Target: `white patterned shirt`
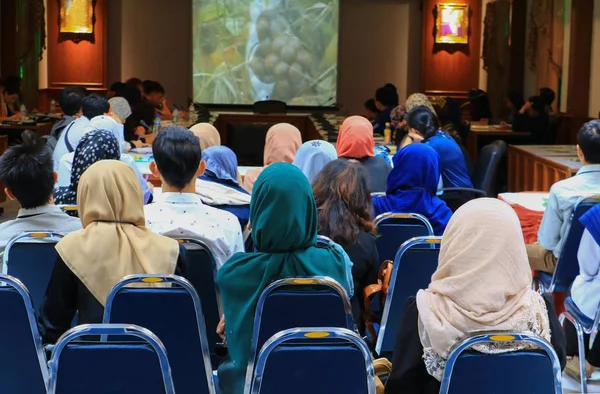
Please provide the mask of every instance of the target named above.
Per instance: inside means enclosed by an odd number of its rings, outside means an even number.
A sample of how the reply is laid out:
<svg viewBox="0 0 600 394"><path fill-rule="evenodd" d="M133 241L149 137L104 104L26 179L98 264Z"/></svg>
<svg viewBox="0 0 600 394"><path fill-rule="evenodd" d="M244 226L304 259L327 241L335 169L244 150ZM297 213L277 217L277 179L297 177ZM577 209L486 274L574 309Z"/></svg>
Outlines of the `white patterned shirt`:
<svg viewBox="0 0 600 394"><path fill-rule="evenodd" d="M241 227L236 216L226 211L217 209L204 204L198 195L190 193L163 193L155 202L144 207L146 220L146 226L154 232L173 238L194 238L203 241L211 250L219 268L231 257L236 253L244 251L244 247Z"/></svg>

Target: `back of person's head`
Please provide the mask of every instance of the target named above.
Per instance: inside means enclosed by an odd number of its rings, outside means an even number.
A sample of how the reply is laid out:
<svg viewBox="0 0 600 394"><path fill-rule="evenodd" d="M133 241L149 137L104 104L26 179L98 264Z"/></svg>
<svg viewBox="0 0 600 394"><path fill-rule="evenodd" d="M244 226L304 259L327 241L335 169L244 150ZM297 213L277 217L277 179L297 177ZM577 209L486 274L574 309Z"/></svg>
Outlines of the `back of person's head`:
<svg viewBox="0 0 600 394"><path fill-rule="evenodd" d="M22 79L20 77L16 76L10 76L5 79L5 88L8 90L19 93L21 92L22 83Z"/></svg>
<svg viewBox="0 0 600 394"><path fill-rule="evenodd" d="M20 92L20 88L18 86L12 85L8 85L5 87L4 94L4 101L6 102L13 103L18 100Z"/></svg>
<svg viewBox="0 0 600 394"><path fill-rule="evenodd" d="M399 105L399 97L396 86L394 84L390 83L387 83L383 86L393 92L394 98L394 103L392 104L394 107Z"/></svg>
<svg viewBox="0 0 600 394"><path fill-rule="evenodd" d="M482 119L488 119L492 117L488 93L480 89L471 89L468 94L471 110L471 119L474 121L479 121Z"/></svg>
<svg viewBox="0 0 600 394"><path fill-rule="evenodd" d="M536 111L536 112L541 113L545 112L545 109L546 105L544 99L539 96L534 96L529 99L529 100L531 104L531 108Z"/></svg>
<svg viewBox="0 0 600 394"><path fill-rule="evenodd" d="M555 100L556 96L555 91L548 87L544 87L539 90L539 95L541 98L545 106L551 106Z"/></svg>
<svg viewBox="0 0 600 394"><path fill-rule="evenodd" d="M511 104L512 106L518 110L522 108L524 104L524 98L522 93L518 92L509 92L507 99Z"/></svg>
<svg viewBox="0 0 600 394"><path fill-rule="evenodd" d="M379 103L379 109L384 109L388 107L396 106L398 103L398 95L395 89L385 86L380 88L376 90L375 97L376 103Z"/></svg>
<svg viewBox="0 0 600 394"><path fill-rule="evenodd" d="M157 81L147 80L142 83L144 94L147 95L154 93L156 93L165 94L165 90L163 86Z"/></svg>
<svg viewBox="0 0 600 394"><path fill-rule="evenodd" d="M318 209L319 225L319 231L344 247L349 247L357 242L360 231L375 233L375 227L371 218L372 201L368 184L366 171L362 165L341 159L329 162L316 177L312 187Z"/></svg>
<svg viewBox="0 0 600 394"><path fill-rule="evenodd" d="M36 208L48 204L51 198L55 180L53 169L52 151L43 144L36 134L30 131L22 133L22 144L10 147L0 158L0 180L5 184L7 189L19 202L24 209Z"/></svg>
<svg viewBox="0 0 600 394"><path fill-rule="evenodd" d="M155 139L152 145L153 155L159 172L163 180L169 185L178 189L183 189L193 180L198 172L200 166L202 154L199 140L194 134L184 127L176 126L170 126L161 131Z"/></svg>
<svg viewBox="0 0 600 394"><path fill-rule="evenodd" d="M110 105L108 101L105 97L93 93L87 96L82 99L82 112L85 117L89 119L108 113L110 109Z"/></svg>
<svg viewBox="0 0 600 394"><path fill-rule="evenodd" d="M583 158L587 164L600 164L600 120L592 120L584 125L579 131L577 135L577 144Z"/></svg>
<svg viewBox="0 0 600 394"><path fill-rule="evenodd" d="M378 113L379 111L376 106L375 101L375 99L371 98L372 99L368 99L364 104L365 109L373 113Z"/></svg>
<svg viewBox="0 0 600 394"><path fill-rule="evenodd" d="M127 86L125 83L118 81L113 83L112 83L109 88L109 91L114 92L114 95L122 95L122 94L125 90Z"/></svg>
<svg viewBox="0 0 600 394"><path fill-rule="evenodd" d="M136 77L131 77L133 78L130 78L126 81L125 82L126 85L135 87L135 88L139 89L139 86L142 85L142 81L141 79Z"/></svg>
<svg viewBox="0 0 600 394"><path fill-rule="evenodd" d="M416 131L426 139L430 138L436 134L440 127L437 117L430 109L424 106L419 106L410 110L407 115L407 123L408 127Z"/></svg>
<svg viewBox="0 0 600 394"><path fill-rule="evenodd" d="M128 102L131 108L134 108L142 103L142 94L139 88L133 85L129 85L127 84L123 90L123 91L115 93L115 97L121 97L125 98Z"/></svg>
<svg viewBox="0 0 600 394"><path fill-rule="evenodd" d="M336 146L338 157L343 157L357 159L361 159L374 156L374 147L373 126L369 120L360 116L350 116L344 120L339 130Z"/></svg>
<svg viewBox="0 0 600 394"><path fill-rule="evenodd" d="M58 99L59 104L65 115L72 116L78 114L82 107L82 103L84 96L80 88L72 87L67 87L60 92Z"/></svg>

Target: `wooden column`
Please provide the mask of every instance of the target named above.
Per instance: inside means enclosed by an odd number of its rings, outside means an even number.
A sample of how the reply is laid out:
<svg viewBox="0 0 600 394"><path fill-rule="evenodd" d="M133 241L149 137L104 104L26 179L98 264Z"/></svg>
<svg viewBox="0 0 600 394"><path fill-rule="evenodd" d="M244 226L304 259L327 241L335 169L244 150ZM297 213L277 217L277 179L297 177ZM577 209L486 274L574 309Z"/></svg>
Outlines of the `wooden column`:
<svg viewBox="0 0 600 394"><path fill-rule="evenodd" d="M0 34L1 38L0 47L1 54L0 59L0 75L3 77L19 74L19 65L17 29L17 20L18 0L0 0Z"/></svg>
<svg viewBox="0 0 600 394"><path fill-rule="evenodd" d="M509 82L509 91L520 92L524 90L524 77L527 29L527 0L514 0L512 3L510 41L510 59Z"/></svg>

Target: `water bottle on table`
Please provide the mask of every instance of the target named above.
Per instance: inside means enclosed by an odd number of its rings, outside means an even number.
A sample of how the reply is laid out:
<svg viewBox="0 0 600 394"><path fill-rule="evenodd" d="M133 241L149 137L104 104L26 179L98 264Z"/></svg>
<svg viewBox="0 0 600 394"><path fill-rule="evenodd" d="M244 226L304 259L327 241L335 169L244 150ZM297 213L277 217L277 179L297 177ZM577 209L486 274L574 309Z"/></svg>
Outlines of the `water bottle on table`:
<svg viewBox="0 0 600 394"><path fill-rule="evenodd" d="M173 119L173 123L177 125L178 124L180 119L180 115L179 111L177 107L175 107L173 113L172 112Z"/></svg>
<svg viewBox="0 0 600 394"><path fill-rule="evenodd" d="M162 126L161 115L158 113L157 112L155 119L153 127L153 132L154 134L158 134L160 131Z"/></svg>
<svg viewBox="0 0 600 394"><path fill-rule="evenodd" d="M56 112L56 102L53 98L50 103L50 114L55 114Z"/></svg>
<svg viewBox="0 0 600 394"><path fill-rule="evenodd" d="M20 110L21 121L26 121L27 119L27 110L25 105L21 103Z"/></svg>

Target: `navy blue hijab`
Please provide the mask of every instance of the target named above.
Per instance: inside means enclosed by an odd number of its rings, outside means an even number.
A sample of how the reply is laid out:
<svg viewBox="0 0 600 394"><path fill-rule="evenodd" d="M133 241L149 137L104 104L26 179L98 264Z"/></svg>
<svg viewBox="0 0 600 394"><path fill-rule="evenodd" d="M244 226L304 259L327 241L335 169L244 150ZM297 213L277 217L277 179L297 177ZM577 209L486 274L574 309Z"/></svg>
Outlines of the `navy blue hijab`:
<svg viewBox="0 0 600 394"><path fill-rule="evenodd" d="M589 232L598 245L600 245L600 204L596 204L581 217L580 221L583 225Z"/></svg>
<svg viewBox="0 0 600 394"><path fill-rule="evenodd" d="M430 222L434 230L435 235L441 235L450 219L452 212L444 202L436 196L437 188L440 177L440 161L437 152L426 144L414 143L403 148L394 156L393 161L394 166L388 177L387 184L386 196L374 197L373 202L375 213L377 215L388 212L399 213L417 213L426 217Z"/></svg>

